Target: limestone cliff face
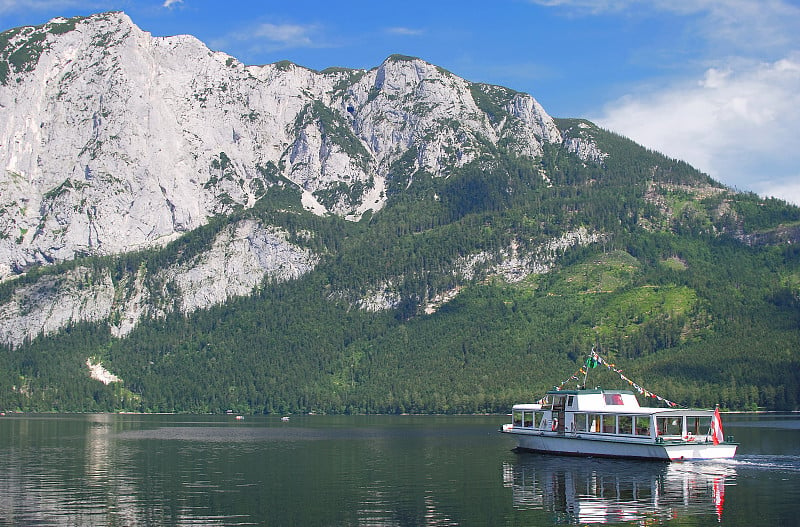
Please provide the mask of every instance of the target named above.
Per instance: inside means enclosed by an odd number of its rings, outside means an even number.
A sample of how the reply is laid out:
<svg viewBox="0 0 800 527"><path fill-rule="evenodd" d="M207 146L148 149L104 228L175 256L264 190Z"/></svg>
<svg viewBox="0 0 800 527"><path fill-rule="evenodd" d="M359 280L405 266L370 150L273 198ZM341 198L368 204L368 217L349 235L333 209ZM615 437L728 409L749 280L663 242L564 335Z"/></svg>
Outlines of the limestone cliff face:
<svg viewBox="0 0 800 527"><path fill-rule="evenodd" d="M15 29L2 34L0 60L0 277L23 271L33 264L67 260L83 254L112 254L166 242L206 222L210 216L252 206L280 176L302 189L307 207L321 214L330 212L357 220L366 210L378 210L384 205L386 178L392 164L411 150L415 169L442 176L477 157L487 145L505 138L520 155L537 156L544 142L558 143L563 140L553 120L531 96L502 88L474 84L419 59L393 56L372 71L336 70L316 72L288 63L248 67L189 36L155 38L138 28L124 13L110 13L82 19L57 19L43 26ZM487 111L487 102L498 106L501 111Z"/></svg>
<svg viewBox="0 0 800 527"><path fill-rule="evenodd" d="M247 67L227 54L212 51L192 36L154 37L138 28L124 13L108 13L85 18L56 19L42 26L18 28L0 34L0 280L13 277L36 265L68 261L83 255L109 255L162 245L206 223L211 217L250 208L274 185L292 185L301 192L303 206L317 214L334 214L353 220L384 207L390 177L402 177L408 186L419 171L446 178L454 168L492 156L498 145L514 155L537 157L546 143L563 144L586 159L602 160L602 153L575 135L566 143L554 121L532 96L501 87L475 84L419 59L394 55L372 70L333 69L317 72L289 63ZM61 277L22 287L0 307L0 341L15 345L27 338L82 320L109 320L115 334L124 335L144 316L161 316L175 306L186 313L250 293L265 277L288 281L314 268L320 256L288 242L286 236L266 225L241 221L220 233L209 253L161 271L158 276L139 276L115 282L110 275L87 284L86 272L79 267ZM155 284L169 284L179 298L165 300ZM403 162L403 173L392 168Z"/></svg>
<svg viewBox="0 0 800 527"><path fill-rule="evenodd" d="M51 333L80 321L107 322L113 335L124 338L143 318L160 318L176 309L186 313L220 304L232 297L250 295L266 276L279 281L294 279L312 269L318 260L317 256L286 241L286 234L272 227L266 227L253 220L244 220L227 226L215 238L210 249L184 263L172 265L149 275L143 268L132 275L116 279L107 271L100 272L80 266L55 276L45 276L34 282L18 287L8 300L0 303L0 343L14 347L43 333Z"/></svg>
<svg viewBox="0 0 800 527"><path fill-rule="evenodd" d="M112 254L163 243L206 222L209 216L252 205L265 191L270 163L276 164L295 138L288 126L310 98L309 93L324 91L330 80L297 67L285 72L269 65L254 73L225 54L213 53L193 37L154 38L137 28L125 14L111 14L24 29L7 37L6 58L27 48L31 61L18 72L11 65L0 89L0 152L2 197L0 223L0 276L26 269L30 264L67 260L81 254ZM38 55L32 42L40 42Z"/></svg>
<svg viewBox="0 0 800 527"><path fill-rule="evenodd" d="M103 321L108 319L115 296L115 289L109 275L105 275L98 281L90 281L88 277L92 274L88 269L79 267L58 277L48 276L31 285L20 287L11 298L0 306L0 343L11 346L18 346L28 339L33 339L41 333L51 333L59 330L74 322L85 321Z"/></svg>

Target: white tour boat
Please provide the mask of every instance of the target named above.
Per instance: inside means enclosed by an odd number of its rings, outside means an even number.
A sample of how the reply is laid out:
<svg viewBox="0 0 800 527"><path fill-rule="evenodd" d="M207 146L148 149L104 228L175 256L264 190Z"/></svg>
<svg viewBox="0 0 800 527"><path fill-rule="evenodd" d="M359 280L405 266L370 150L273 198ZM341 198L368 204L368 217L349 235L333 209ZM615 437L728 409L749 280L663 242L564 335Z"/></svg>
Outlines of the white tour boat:
<svg viewBox="0 0 800 527"><path fill-rule="evenodd" d="M501 432L514 435L518 443L518 449L552 454L669 460L714 459L734 457L738 445L730 438L724 438L718 409L711 410L641 407L633 392L625 390L581 389L571 390L556 388L548 392L539 404L515 404L512 409L512 423L502 425ZM595 364L604 362L595 355ZM619 371L606 363L607 368Z"/></svg>

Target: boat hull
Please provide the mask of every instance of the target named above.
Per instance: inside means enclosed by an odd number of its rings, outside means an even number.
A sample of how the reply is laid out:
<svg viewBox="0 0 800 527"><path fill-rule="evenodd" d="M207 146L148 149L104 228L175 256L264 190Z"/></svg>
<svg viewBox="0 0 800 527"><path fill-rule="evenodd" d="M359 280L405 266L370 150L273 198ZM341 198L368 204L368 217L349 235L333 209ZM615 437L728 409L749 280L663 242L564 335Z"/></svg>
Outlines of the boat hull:
<svg viewBox="0 0 800 527"><path fill-rule="evenodd" d="M597 438L590 435L549 433L545 432L509 429L500 431L515 436L518 443L518 449L542 453L562 455L659 460L672 461L706 459L721 459L732 458L735 454L738 444L729 442L720 443L716 445L710 442L675 441L629 440L618 438Z"/></svg>

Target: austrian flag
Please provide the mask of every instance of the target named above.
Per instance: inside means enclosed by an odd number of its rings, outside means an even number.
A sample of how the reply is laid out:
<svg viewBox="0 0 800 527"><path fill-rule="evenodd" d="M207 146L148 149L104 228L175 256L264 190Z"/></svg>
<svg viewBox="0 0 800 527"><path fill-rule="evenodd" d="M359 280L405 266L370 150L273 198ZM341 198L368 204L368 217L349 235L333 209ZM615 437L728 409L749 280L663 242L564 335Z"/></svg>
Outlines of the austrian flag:
<svg viewBox="0 0 800 527"><path fill-rule="evenodd" d="M715 446L722 442L724 438L719 409L719 407L716 407L715 412L712 418L711 425L712 439Z"/></svg>

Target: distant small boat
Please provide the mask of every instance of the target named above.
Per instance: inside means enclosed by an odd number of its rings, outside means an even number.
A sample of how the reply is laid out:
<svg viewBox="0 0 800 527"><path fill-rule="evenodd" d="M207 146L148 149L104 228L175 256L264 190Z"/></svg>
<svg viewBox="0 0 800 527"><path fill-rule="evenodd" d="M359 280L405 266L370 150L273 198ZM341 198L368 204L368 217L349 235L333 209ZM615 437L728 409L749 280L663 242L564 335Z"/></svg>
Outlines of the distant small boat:
<svg viewBox="0 0 800 527"><path fill-rule="evenodd" d="M708 410L641 407L632 391L623 390L584 389L564 390L559 387L547 392L543 400L535 404L517 404L512 407L512 423L502 425L500 432L516 436L519 449L543 453L584 456L676 460L733 458L739 445L730 438L724 438L719 410ZM585 375L589 368L604 363L594 352L585 370L578 370ZM618 372L613 366L606 363L608 368Z"/></svg>
<svg viewBox="0 0 800 527"><path fill-rule="evenodd" d="M291 419L287 416L283 416L282 418L281 416L281 421L283 422L287 422Z"/></svg>
<svg viewBox="0 0 800 527"><path fill-rule="evenodd" d="M237 420L244 420L244 416L240 415L238 415L234 418Z"/></svg>

